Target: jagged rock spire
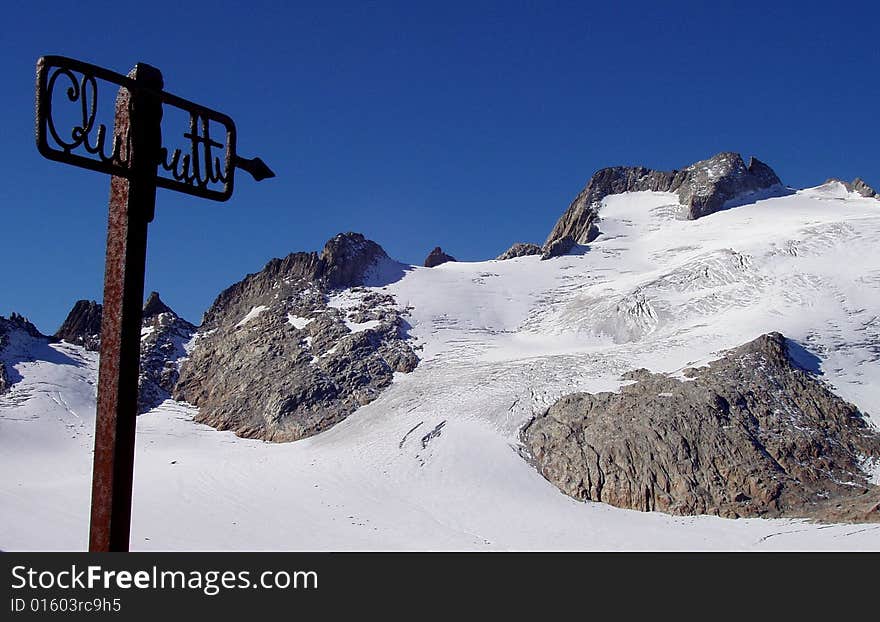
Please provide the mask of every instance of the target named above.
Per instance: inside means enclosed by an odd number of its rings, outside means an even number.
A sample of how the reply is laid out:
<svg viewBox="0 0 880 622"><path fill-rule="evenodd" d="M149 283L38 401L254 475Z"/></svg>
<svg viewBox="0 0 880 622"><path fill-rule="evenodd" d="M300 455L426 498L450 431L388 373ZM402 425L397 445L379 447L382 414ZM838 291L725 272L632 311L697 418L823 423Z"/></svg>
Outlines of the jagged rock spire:
<svg viewBox="0 0 880 622"><path fill-rule="evenodd" d="M454 257L443 252L441 247L437 246L429 253L424 262L424 267L434 267L447 262L453 262L457 261Z"/></svg>
<svg viewBox="0 0 880 622"><path fill-rule="evenodd" d="M172 309L165 304L160 298L158 292L152 291L149 295L143 309L143 315L144 319L150 318L161 314L170 312L173 313Z"/></svg>
<svg viewBox="0 0 880 622"><path fill-rule="evenodd" d="M71 310L54 337L84 347L88 350L98 351L100 346L100 335L102 316L102 305L92 300L78 300Z"/></svg>

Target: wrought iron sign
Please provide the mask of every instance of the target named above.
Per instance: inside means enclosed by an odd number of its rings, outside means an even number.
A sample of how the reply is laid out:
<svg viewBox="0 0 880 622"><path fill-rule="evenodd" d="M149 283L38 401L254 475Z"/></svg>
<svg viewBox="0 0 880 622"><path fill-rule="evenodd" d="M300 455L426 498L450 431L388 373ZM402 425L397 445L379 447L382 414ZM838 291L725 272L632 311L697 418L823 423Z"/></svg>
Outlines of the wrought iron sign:
<svg viewBox="0 0 880 622"><path fill-rule="evenodd" d="M97 404L89 547L91 551L128 551L138 388L139 355L148 224L154 218L156 189L160 187L223 202L233 194L235 168L246 170L258 181L275 175L259 158L245 159L236 154L236 128L230 117L166 92L160 70L140 62L127 76L83 62L59 56L48 56L38 59L36 90L36 143L41 154L50 159L111 175ZM99 84L106 82L117 87L112 130L99 121L101 113ZM164 114L186 120L180 147L163 145L162 122Z"/></svg>
<svg viewBox="0 0 880 622"><path fill-rule="evenodd" d="M181 133L187 146L172 148L161 146L155 186L214 200L225 201L233 194L235 168L240 168L248 172L258 181L275 176L260 158L244 159L236 154L236 126L229 116L164 91L143 86L131 78L97 66L61 56L44 56L37 63L37 145L41 154L50 159L121 177L128 177L130 173L131 135L128 127L109 132L107 126L99 122L99 80L127 89L131 93L143 93L157 99L163 105L183 112L189 116L188 131ZM52 114L62 107L67 107L65 118L72 117L67 127L58 127L58 121ZM215 137L211 135L212 127L221 131Z"/></svg>

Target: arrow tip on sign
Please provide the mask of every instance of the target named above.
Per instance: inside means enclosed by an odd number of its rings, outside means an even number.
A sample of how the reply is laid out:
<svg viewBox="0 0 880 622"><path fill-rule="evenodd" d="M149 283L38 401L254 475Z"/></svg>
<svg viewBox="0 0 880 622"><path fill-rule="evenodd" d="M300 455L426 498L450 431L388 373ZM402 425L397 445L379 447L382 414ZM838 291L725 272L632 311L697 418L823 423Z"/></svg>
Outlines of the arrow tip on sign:
<svg viewBox="0 0 880 622"><path fill-rule="evenodd" d="M275 173L263 162L261 158L257 157L250 159L246 159L236 156L235 162L235 166L242 169L251 174L251 175L256 181L260 181L264 179L275 177Z"/></svg>

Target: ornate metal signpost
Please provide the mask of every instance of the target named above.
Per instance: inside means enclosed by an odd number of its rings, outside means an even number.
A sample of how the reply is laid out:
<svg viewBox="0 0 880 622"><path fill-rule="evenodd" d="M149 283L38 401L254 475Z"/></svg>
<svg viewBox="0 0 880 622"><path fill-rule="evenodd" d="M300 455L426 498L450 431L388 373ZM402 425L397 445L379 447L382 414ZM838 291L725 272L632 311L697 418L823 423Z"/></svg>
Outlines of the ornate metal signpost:
<svg viewBox="0 0 880 622"><path fill-rule="evenodd" d="M36 138L38 149L47 158L111 175L93 476L89 551L127 551L129 546L131 503L147 229L154 216L156 188L165 188L223 202L232 196L235 168L242 168L258 181L275 175L259 158L247 160L236 155L236 128L230 117L165 92L160 70L140 62L127 76L69 58L49 55L38 60L36 94ZM188 131L183 133L184 148L163 147L161 124L165 107L188 116ZM97 120L100 80L118 86L112 135ZM213 139L210 129L219 127L226 133L222 141Z"/></svg>

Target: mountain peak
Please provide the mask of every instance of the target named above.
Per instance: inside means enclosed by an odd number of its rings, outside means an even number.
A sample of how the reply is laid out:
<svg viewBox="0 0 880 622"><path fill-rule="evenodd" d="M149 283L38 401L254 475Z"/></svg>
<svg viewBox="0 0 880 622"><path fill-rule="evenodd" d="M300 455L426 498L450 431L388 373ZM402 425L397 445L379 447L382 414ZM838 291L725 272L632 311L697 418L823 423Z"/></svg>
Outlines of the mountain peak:
<svg viewBox="0 0 880 622"><path fill-rule="evenodd" d="M876 190L859 177L855 177L852 182L848 182L835 178L831 178L826 181L825 184L835 182L843 185L848 192L854 192L866 198L876 198L880 199L880 194L877 193Z"/></svg>
<svg viewBox="0 0 880 622"><path fill-rule="evenodd" d="M353 232L339 233L329 240L325 245L319 256L320 264L320 276L325 279L328 285L334 289L361 285L366 273L377 261L389 258L381 246L371 240L366 239L362 234Z"/></svg>
<svg viewBox="0 0 880 622"><path fill-rule="evenodd" d="M160 298L158 292L152 291L149 295L143 309L143 318L146 319L165 313L174 313L172 309L165 304Z"/></svg>
<svg viewBox="0 0 880 622"><path fill-rule="evenodd" d="M454 262L458 261L454 257L443 252L441 247L437 246L429 253L424 262L424 267L434 267L447 262Z"/></svg>
<svg viewBox="0 0 880 622"><path fill-rule="evenodd" d="M82 299L77 301L54 336L59 339L82 346L88 350L95 351L99 350L102 315L102 305L93 300Z"/></svg>
<svg viewBox="0 0 880 622"><path fill-rule="evenodd" d="M597 232L594 226L603 199L611 195L637 191L676 192L683 208L682 217L692 220L702 217L724 208L731 201L754 192L782 186L782 182L770 167L753 156L747 166L740 154L735 152L721 152L707 159L695 163L681 170L660 171L639 166L619 166L604 168L596 172L559 220L548 237L545 246L569 234L578 244L589 243Z"/></svg>
<svg viewBox="0 0 880 622"><path fill-rule="evenodd" d="M35 337L43 337L42 333L24 316L13 311L7 320L0 315L0 326L5 325L5 329L20 329Z"/></svg>
<svg viewBox="0 0 880 622"><path fill-rule="evenodd" d="M358 232L347 232L337 234L326 242L321 252L294 252L283 258L273 258L258 272L249 274L220 293L204 316L204 326L220 323L227 314L237 315L241 310L238 306L274 296L280 283L298 289L298 283L308 283L317 285L319 289L340 289L363 285L370 269L380 261L389 259L382 247Z"/></svg>

